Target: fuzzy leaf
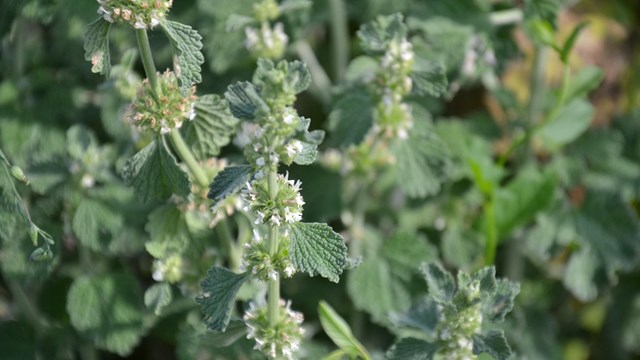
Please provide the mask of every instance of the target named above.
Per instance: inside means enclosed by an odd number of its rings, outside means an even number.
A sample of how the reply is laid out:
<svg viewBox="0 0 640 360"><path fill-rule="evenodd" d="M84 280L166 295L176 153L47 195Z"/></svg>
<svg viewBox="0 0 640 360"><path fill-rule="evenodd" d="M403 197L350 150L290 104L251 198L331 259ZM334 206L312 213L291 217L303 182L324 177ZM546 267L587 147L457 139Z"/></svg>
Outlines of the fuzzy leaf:
<svg viewBox="0 0 640 360"><path fill-rule="evenodd" d="M145 229L150 234L151 240L145 243L146 250L155 258L163 258L173 254L180 253L186 248L189 238L188 228L184 213L173 204L167 204L156 209L150 214Z"/></svg>
<svg viewBox="0 0 640 360"><path fill-rule="evenodd" d="M178 165L174 157L167 148L163 138L158 138L136 154L126 162L122 173L125 183L129 186L133 186L140 199L145 202L154 199L166 199L175 194L179 196L185 196L189 195L191 188L189 177Z"/></svg>
<svg viewBox="0 0 640 360"><path fill-rule="evenodd" d="M441 265L431 263L423 266L422 270L425 276L427 282L429 294L436 302L447 303L451 301L456 290L456 284L452 275L440 266Z"/></svg>
<svg viewBox="0 0 640 360"><path fill-rule="evenodd" d="M322 327L326 333L339 348L352 357L360 356L365 359L371 358L367 351L362 345L354 336L349 326L343 318L339 316L329 304L323 301L320 301L318 311Z"/></svg>
<svg viewBox="0 0 640 360"><path fill-rule="evenodd" d="M187 25L168 20L161 23L162 28L169 39L174 53L174 70L180 83L180 91L183 96L187 96L194 85L202 81L201 72L201 65L204 61L204 57L201 52L202 46L202 38L197 31Z"/></svg>
<svg viewBox="0 0 640 360"><path fill-rule="evenodd" d="M436 329L439 322L439 317L438 304L429 297L427 296L422 299L418 302L411 306L408 312L404 314L392 314L392 321L396 326L413 328L418 329L430 336L436 336Z"/></svg>
<svg viewBox="0 0 640 360"><path fill-rule="evenodd" d="M297 269L303 272L307 272L311 276L319 275L337 283L347 263L347 249L343 239L340 235L334 232L327 224L317 223L295 223L290 226L291 233L290 256L292 262Z"/></svg>
<svg viewBox="0 0 640 360"><path fill-rule="evenodd" d="M170 284L164 283L157 283L148 288L144 295L144 302L146 307L152 309L156 315L160 315L164 307L171 303L173 297Z"/></svg>
<svg viewBox="0 0 640 360"><path fill-rule="evenodd" d="M605 74L601 69L594 66L589 66L580 70L577 74L573 76L567 90L566 101L570 101L576 98L586 97L588 93L596 89L601 83Z"/></svg>
<svg viewBox="0 0 640 360"><path fill-rule="evenodd" d="M447 146L437 135L434 128L423 119L416 119L414 126L411 130L408 139L398 139L395 143L392 150L397 160L398 183L408 196L415 198L420 198L437 193L440 189L442 183L449 175L451 164L449 152Z"/></svg>
<svg viewBox="0 0 640 360"><path fill-rule="evenodd" d="M496 330L492 330L487 332L473 336L473 353L477 355L484 353L491 355L496 360L506 360L510 358L512 353L502 331Z"/></svg>
<svg viewBox="0 0 640 360"><path fill-rule="evenodd" d="M240 82L230 85L225 93L225 97L229 105L229 109L234 116L239 119L252 121L256 119L257 114L264 112L268 112L268 106L261 97L256 86L249 82Z"/></svg>
<svg viewBox="0 0 640 360"><path fill-rule="evenodd" d="M195 104L195 109L196 115L193 121L188 122L183 132L186 142L191 145L195 157L199 160L205 160L211 157L219 154L221 148L229 143L235 131L238 121L229 111L225 100L215 95L205 95L198 98Z"/></svg>
<svg viewBox="0 0 640 360"><path fill-rule="evenodd" d="M495 287L491 290L489 294L483 294L482 303L483 316L487 319L494 322L502 322L507 314L513 309L515 297L520 293L520 285L505 279L495 279L495 269L494 271L491 277L495 282Z"/></svg>
<svg viewBox="0 0 640 360"><path fill-rule="evenodd" d="M220 267L212 267L207 273L206 277L201 283L202 293L196 298L196 302L201 306L202 313L204 314L204 320L208 328L214 331L224 331L229 323L232 308L235 301L236 295L242 284L249 279L249 273L245 273L237 274L227 269Z"/></svg>
<svg viewBox="0 0 640 360"><path fill-rule="evenodd" d="M411 76L415 90L419 95L430 95L435 97L439 97L446 93L448 89L448 82L445 69L442 65L435 63L423 61L417 61L414 66L414 69Z"/></svg>
<svg viewBox="0 0 640 360"><path fill-rule="evenodd" d="M99 276L85 276L77 278L73 283L67 295L67 308L72 326L86 336L92 338L96 347L124 356L128 356L139 342L143 334L142 294L136 279L127 274L111 274Z"/></svg>
<svg viewBox="0 0 640 360"><path fill-rule="evenodd" d="M208 198L213 200L214 204L222 200L244 187L251 177L253 171L251 165L236 165L232 166L228 166L218 173L210 186L210 190L208 194Z"/></svg>
<svg viewBox="0 0 640 360"><path fill-rule="evenodd" d="M430 343L423 340L412 338L404 338L397 343L386 353L386 359L391 360L429 360L433 359L440 346L435 343Z"/></svg>
<svg viewBox="0 0 640 360"><path fill-rule="evenodd" d="M373 115L372 110L374 103L366 89L357 89L350 91L340 98L329 115L329 127L330 131L329 145L333 147L345 148L353 144L358 144L362 141L372 125L373 121Z"/></svg>
<svg viewBox="0 0 640 360"><path fill-rule="evenodd" d="M407 28L403 21L403 16L398 13L397 14L386 16L378 16L375 21L363 25L357 33L361 46L365 52L376 54L386 51L388 44L394 39L398 39L406 37L407 32Z"/></svg>
<svg viewBox="0 0 640 360"><path fill-rule="evenodd" d="M86 26L84 37L85 60L86 60L92 63L91 71L95 73L99 73L108 77L110 73L111 66L110 59L109 42L108 37L111 25L111 23L100 17Z"/></svg>
<svg viewBox="0 0 640 360"><path fill-rule="evenodd" d="M301 120L298 126L296 137L301 143L302 149L293 160L293 162L299 165L310 165L316 160L318 151L316 147L324 141L325 133L323 130L316 130L309 132L309 127L311 122L310 119L304 118L300 118Z"/></svg>
<svg viewBox="0 0 640 360"><path fill-rule="evenodd" d="M83 199L76 209L73 217L72 226L74 232L82 244L95 251L103 251L108 248L107 240L116 235L123 225L124 221L122 215L111 209L101 202L90 199Z"/></svg>
<svg viewBox="0 0 640 360"><path fill-rule="evenodd" d="M296 94L300 93L307 89L312 82L311 75L305 63L301 61L288 62L288 70L286 74L285 81L285 86L287 89L292 91Z"/></svg>

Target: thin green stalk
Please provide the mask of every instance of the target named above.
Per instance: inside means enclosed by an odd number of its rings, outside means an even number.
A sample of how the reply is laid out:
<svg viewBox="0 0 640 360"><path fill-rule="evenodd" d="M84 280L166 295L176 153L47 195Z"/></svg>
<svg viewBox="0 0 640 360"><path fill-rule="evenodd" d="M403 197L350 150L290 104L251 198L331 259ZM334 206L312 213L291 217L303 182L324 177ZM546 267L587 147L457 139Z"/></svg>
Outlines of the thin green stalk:
<svg viewBox="0 0 640 360"><path fill-rule="evenodd" d="M515 9L510 9L498 11L494 12L490 14L490 21L492 25L497 26L501 26L508 25L521 22L524 18L522 10L517 8Z"/></svg>
<svg viewBox="0 0 640 360"><path fill-rule="evenodd" d="M298 55L308 66L312 76L313 81L311 82L310 92L321 101L324 105L328 105L331 99L331 88L332 86L331 81L323 67L320 64L313 50L307 41L301 40L295 43L294 46Z"/></svg>
<svg viewBox="0 0 640 360"><path fill-rule="evenodd" d="M209 181L207 176L198 163L193 154L186 144L180 133L178 129L173 129L169 134L170 139L174 148L180 157L185 163L199 185L204 188L208 187Z"/></svg>
<svg viewBox="0 0 640 360"><path fill-rule="evenodd" d="M275 326L279 319L280 284L279 275L277 278L269 283L268 292L268 313L267 313L270 325ZM277 254L279 245L279 230L277 226L270 224L269 231L269 253L270 257L274 257ZM268 189L270 198L274 200L277 195L278 190L277 179L277 170L270 170L268 173Z"/></svg>
<svg viewBox="0 0 640 360"><path fill-rule="evenodd" d="M331 24L331 30L333 50L333 60L335 81L340 81L344 80L349 59L349 43L348 20L348 16L345 4L343 0L329 0Z"/></svg>
<svg viewBox="0 0 640 360"><path fill-rule="evenodd" d="M236 271L239 270L241 263L241 254L235 243L228 221L228 219L224 219L219 222L215 228L221 240L223 246L227 255L229 262L229 266L232 271Z"/></svg>
<svg viewBox="0 0 640 360"><path fill-rule="evenodd" d="M147 34L146 29L136 29L136 36L141 57L146 75L156 95L159 95L161 91L159 82L151 51Z"/></svg>
<svg viewBox="0 0 640 360"><path fill-rule="evenodd" d="M485 220L485 236L486 240L485 253L485 265L492 265L494 264L497 247L498 238L497 237L497 230L495 214L494 197L492 193L484 206Z"/></svg>

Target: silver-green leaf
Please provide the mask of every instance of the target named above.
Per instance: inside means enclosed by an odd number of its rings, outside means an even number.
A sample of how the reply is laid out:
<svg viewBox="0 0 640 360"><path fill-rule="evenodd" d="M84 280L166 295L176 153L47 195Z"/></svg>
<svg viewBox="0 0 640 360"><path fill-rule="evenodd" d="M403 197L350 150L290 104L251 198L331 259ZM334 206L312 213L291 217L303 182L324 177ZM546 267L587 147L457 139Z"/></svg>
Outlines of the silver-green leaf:
<svg viewBox="0 0 640 360"><path fill-rule="evenodd" d="M196 302L201 306L202 313L204 314L204 320L208 328L214 331L224 331L229 323L232 308L238 291L244 282L249 279L249 273L245 273L237 274L227 269L220 267L212 267L207 273L206 277L201 283L202 293L196 298Z"/></svg>
<svg viewBox="0 0 640 360"><path fill-rule="evenodd" d="M202 81L201 72L201 65L204 61L204 57L201 52L202 46L202 38L197 31L187 25L172 21L167 21L162 22L161 26L170 41L174 54L174 70L180 82L180 91L183 96L187 96L194 85Z"/></svg>
<svg viewBox="0 0 640 360"><path fill-rule="evenodd" d="M92 65L91 71L95 73L99 73L108 77L111 69L109 45L108 37L111 25L111 23L100 17L86 26L84 37L85 60L90 61Z"/></svg>
<svg viewBox="0 0 640 360"><path fill-rule="evenodd" d="M473 353L477 355L484 353L491 355L496 360L508 360L511 356L511 349L506 340L502 331L496 330L492 330L487 332L473 336Z"/></svg>
<svg viewBox="0 0 640 360"><path fill-rule="evenodd" d="M188 176L178 164L174 156L169 152L163 138L161 137L151 143L127 161L123 169L123 176L125 183L129 186L133 186L138 196L141 200L146 202L153 199L166 199L175 194L179 196L188 196L192 187Z"/></svg>
<svg viewBox="0 0 640 360"><path fill-rule="evenodd" d="M303 272L307 272L311 276L320 275L328 279L333 282L338 282L343 270L347 263L347 249L343 239L340 235L334 232L327 224L317 223L301 223L293 223L290 228L291 233L290 256L292 262L297 269Z"/></svg>
<svg viewBox="0 0 640 360"><path fill-rule="evenodd" d="M213 200L214 204L222 200L244 187L251 178L253 170L250 165L236 165L232 166L228 166L218 173L210 186L210 190L208 194L209 199Z"/></svg>

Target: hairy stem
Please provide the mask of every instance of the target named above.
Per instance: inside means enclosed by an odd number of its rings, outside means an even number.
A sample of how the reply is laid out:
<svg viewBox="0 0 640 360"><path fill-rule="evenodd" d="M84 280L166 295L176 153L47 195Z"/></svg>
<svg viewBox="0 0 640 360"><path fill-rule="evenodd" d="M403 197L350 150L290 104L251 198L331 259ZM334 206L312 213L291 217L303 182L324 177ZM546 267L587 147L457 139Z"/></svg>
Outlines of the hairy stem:
<svg viewBox="0 0 640 360"><path fill-rule="evenodd" d="M312 76L313 81L309 90L316 97L325 105L327 105L331 98L331 88L332 86L331 81L323 67L320 64L313 50L307 41L300 40L296 42L294 46L298 55L308 66Z"/></svg>
<svg viewBox="0 0 640 360"><path fill-rule="evenodd" d="M280 282L279 273L277 278L269 283L268 292L268 318L271 326L275 326L279 319ZM279 230L277 226L270 224L269 231L269 254L272 259L277 254L279 245ZM275 199L278 191L277 178L277 171L271 169L268 174L268 185L269 195L271 199Z"/></svg>
<svg viewBox="0 0 640 360"><path fill-rule="evenodd" d="M490 14L490 21L492 25L497 26L501 26L508 25L521 22L524 16L522 10L518 9L508 9L506 10L502 10L494 12Z"/></svg>
<svg viewBox="0 0 640 360"><path fill-rule="evenodd" d="M329 0L331 24L331 30L333 50L333 54L334 76L336 81L341 81L344 79L349 59L349 43L348 20L346 6L343 0Z"/></svg>
<svg viewBox="0 0 640 360"><path fill-rule="evenodd" d="M185 163L199 185L204 188L208 187L209 183L208 177L198 163L193 154L186 144L180 133L178 129L173 129L169 134L170 139L173 146L176 151L180 157Z"/></svg>

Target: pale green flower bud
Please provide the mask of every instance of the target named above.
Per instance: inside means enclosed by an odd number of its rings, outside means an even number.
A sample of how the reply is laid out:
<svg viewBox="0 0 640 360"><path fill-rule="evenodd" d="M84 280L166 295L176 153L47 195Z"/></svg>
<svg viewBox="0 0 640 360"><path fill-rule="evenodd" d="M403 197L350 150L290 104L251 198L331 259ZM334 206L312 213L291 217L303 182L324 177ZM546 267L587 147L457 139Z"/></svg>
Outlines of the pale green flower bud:
<svg viewBox="0 0 640 360"><path fill-rule="evenodd" d="M99 6L98 12L107 22L122 22L127 23L138 29L146 29L153 28L158 25L161 21L165 19L166 14L171 7L173 2L172 0L98 0Z"/></svg>

